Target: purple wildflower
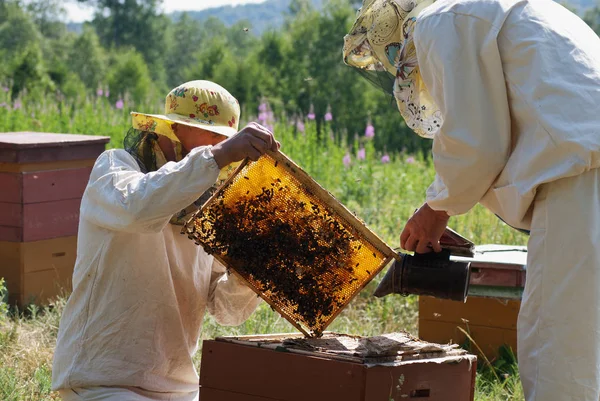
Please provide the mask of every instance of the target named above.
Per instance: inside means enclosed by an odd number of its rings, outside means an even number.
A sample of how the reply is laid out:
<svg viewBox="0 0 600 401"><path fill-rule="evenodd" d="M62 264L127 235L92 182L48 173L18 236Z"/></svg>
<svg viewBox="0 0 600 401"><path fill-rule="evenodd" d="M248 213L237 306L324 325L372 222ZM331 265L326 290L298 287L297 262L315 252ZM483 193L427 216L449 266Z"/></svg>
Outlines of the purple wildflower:
<svg viewBox="0 0 600 401"><path fill-rule="evenodd" d="M365 137L369 138L373 138L375 134L375 130L373 126L370 121L369 121L367 126L365 130Z"/></svg>
<svg viewBox="0 0 600 401"><path fill-rule="evenodd" d="M332 120L333 119L331 111L331 107L328 105L327 111L325 115L324 116L324 120L327 122Z"/></svg>
<svg viewBox="0 0 600 401"><path fill-rule="evenodd" d="M314 112L314 107L311 103L310 107L308 115L307 113L307 118L310 120L315 120L316 116Z"/></svg>
<svg viewBox="0 0 600 401"><path fill-rule="evenodd" d="M14 110L18 110L22 108L22 103L18 98L13 104L13 108Z"/></svg>
<svg viewBox="0 0 600 401"><path fill-rule="evenodd" d="M349 167L351 163L351 157L349 153L346 153L344 157L343 158L343 163L345 167Z"/></svg>
<svg viewBox="0 0 600 401"><path fill-rule="evenodd" d="M412 156L411 156L407 158L406 161L407 164L414 164L416 161L414 157Z"/></svg>
<svg viewBox="0 0 600 401"><path fill-rule="evenodd" d="M124 107L124 101L121 99L119 99L115 104L115 108L119 110L123 109Z"/></svg>
<svg viewBox="0 0 600 401"><path fill-rule="evenodd" d="M0 102L0 108L4 108L9 109L9 107L7 103L6 102L2 102L1 104Z"/></svg>
<svg viewBox="0 0 600 401"><path fill-rule="evenodd" d="M360 160L365 160L366 156L366 152L364 147L362 148L360 148L357 153L357 159Z"/></svg>
<svg viewBox="0 0 600 401"><path fill-rule="evenodd" d="M110 95L110 93L108 87L105 91L105 96L107 99Z"/></svg>
<svg viewBox="0 0 600 401"><path fill-rule="evenodd" d="M298 131L304 133L305 131L305 127L304 122L300 119L298 119L296 123L296 127Z"/></svg>
<svg viewBox="0 0 600 401"><path fill-rule="evenodd" d="M5 86L3 86L2 89L4 92L9 92L10 88Z"/></svg>
<svg viewBox="0 0 600 401"><path fill-rule="evenodd" d="M97 95L98 97L102 97L104 93L102 88L98 88L97 91Z"/></svg>
<svg viewBox="0 0 600 401"><path fill-rule="evenodd" d="M258 108L259 112L263 112L262 113L266 112L268 108L267 103L263 100L259 106ZM260 116L260 113L259 114Z"/></svg>
<svg viewBox="0 0 600 401"><path fill-rule="evenodd" d="M381 163L386 164L390 162L390 157L387 153L383 155L381 159Z"/></svg>

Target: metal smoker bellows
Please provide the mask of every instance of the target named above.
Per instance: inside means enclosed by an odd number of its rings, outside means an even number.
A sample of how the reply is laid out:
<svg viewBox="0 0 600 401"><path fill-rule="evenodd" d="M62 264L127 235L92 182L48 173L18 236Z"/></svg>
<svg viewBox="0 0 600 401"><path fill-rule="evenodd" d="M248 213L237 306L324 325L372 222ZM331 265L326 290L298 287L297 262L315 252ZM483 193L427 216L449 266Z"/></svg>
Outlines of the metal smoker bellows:
<svg viewBox="0 0 600 401"><path fill-rule="evenodd" d="M362 288L369 282L394 258L400 257L331 195L314 181L299 167L280 152L270 152L255 162L244 162L183 228L183 232L216 258L234 274L246 281L252 289L293 325L307 336L320 336L324 330Z"/></svg>
<svg viewBox="0 0 600 401"><path fill-rule="evenodd" d="M470 279L470 262L450 261L451 250L444 249L439 253L435 253L408 255L402 255L402 260L394 262L378 286L373 295L377 297L382 297L393 293L405 295L424 295L464 302L467 297Z"/></svg>

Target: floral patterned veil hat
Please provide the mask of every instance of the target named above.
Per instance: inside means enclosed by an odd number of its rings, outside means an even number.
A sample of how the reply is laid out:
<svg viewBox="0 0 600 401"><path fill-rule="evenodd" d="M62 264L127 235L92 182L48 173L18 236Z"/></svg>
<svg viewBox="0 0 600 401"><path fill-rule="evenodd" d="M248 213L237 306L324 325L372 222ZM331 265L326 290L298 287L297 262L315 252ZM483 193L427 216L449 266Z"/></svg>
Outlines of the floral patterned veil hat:
<svg viewBox="0 0 600 401"><path fill-rule="evenodd" d="M345 64L357 68L367 78L393 93L400 112L409 127L419 135L426 138L432 138L442 125L442 116L421 79L413 37L418 14L436 0L364 0L351 31L344 38L343 56Z"/></svg>
<svg viewBox="0 0 600 401"><path fill-rule="evenodd" d="M183 148L174 128L175 123L198 128L228 137L237 133L240 115L240 107L238 101L225 89L219 85L209 81L197 80L185 83L175 88L167 95L165 105L165 113L161 115L132 112L132 127L127 134L124 140L124 147L136 160L142 172L155 171L168 162L158 144L158 135L165 136L173 142L177 162L183 159ZM196 202L173 216L170 223L181 225L212 195L216 189L235 169L239 163L234 163L222 169L216 184L202 195Z"/></svg>

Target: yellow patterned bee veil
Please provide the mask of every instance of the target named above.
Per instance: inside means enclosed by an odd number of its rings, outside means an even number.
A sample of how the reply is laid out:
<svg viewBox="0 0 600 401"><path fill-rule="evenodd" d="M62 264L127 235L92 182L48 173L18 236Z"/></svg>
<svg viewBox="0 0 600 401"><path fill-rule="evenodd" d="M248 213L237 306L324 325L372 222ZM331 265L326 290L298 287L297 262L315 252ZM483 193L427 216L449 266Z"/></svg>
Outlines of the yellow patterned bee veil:
<svg viewBox="0 0 600 401"><path fill-rule="evenodd" d="M158 144L158 136L164 136L172 141L177 161L183 160L184 150L180 141L176 134L175 124L180 124L202 129L199 133L207 131L227 137L234 135L238 130L240 114L240 107L238 102L227 90L213 82L199 80L185 83L170 91L166 98L165 105L165 113L161 115L132 112L132 127L124 139L124 149L136 159L141 171L145 173L155 171L168 162ZM235 163L223 168L215 185L205 193L193 204L173 216L170 223L181 225L205 202L221 183L225 181L240 163Z"/></svg>
<svg viewBox="0 0 600 401"><path fill-rule="evenodd" d="M400 112L409 127L419 135L426 138L432 138L442 125L442 115L426 88L420 76L416 51L413 40L413 34L418 14L436 0L364 0L351 31L344 38L343 58L347 65L357 68L367 77L393 93Z"/></svg>

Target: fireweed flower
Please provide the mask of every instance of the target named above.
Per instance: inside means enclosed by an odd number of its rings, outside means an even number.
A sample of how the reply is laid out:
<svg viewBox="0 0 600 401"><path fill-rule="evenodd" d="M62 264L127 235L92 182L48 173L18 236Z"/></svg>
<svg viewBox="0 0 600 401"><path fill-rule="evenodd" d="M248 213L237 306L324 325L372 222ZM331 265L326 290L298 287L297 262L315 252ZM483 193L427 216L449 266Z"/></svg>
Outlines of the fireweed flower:
<svg viewBox="0 0 600 401"><path fill-rule="evenodd" d="M364 147L362 148L360 148L357 153L357 159L360 160L365 160L366 156L366 152Z"/></svg>
<svg viewBox="0 0 600 401"><path fill-rule="evenodd" d="M304 122L300 119L298 119L296 123L296 127L298 131L304 133L305 131L305 127Z"/></svg>
<svg viewBox="0 0 600 401"><path fill-rule="evenodd" d="M309 112L307 116L308 119L311 120L315 120L316 117L314 111L314 107L311 103L310 107Z"/></svg>
<svg viewBox="0 0 600 401"><path fill-rule="evenodd" d="M102 97L104 93L102 88L98 88L97 91L97 95L98 97Z"/></svg>
<svg viewBox="0 0 600 401"><path fill-rule="evenodd" d="M115 108L119 110L122 110L124 107L124 101L121 99L119 99L115 104Z"/></svg>
<svg viewBox="0 0 600 401"><path fill-rule="evenodd" d="M382 156L381 161L384 164L386 164L390 162L390 157L387 153Z"/></svg>
<svg viewBox="0 0 600 401"><path fill-rule="evenodd" d="M351 163L351 157L349 153L347 152L343 158L343 160L342 160L345 167L349 167Z"/></svg>
<svg viewBox="0 0 600 401"><path fill-rule="evenodd" d="M406 161L407 164L414 164L416 161L414 157L412 156L411 156L407 158Z"/></svg>
<svg viewBox="0 0 600 401"><path fill-rule="evenodd" d="M324 116L324 120L327 122L332 121L333 117L332 118L331 108L329 104L327 110L327 111L325 115Z"/></svg>
<svg viewBox="0 0 600 401"><path fill-rule="evenodd" d="M375 130L370 120L369 121L365 130L365 137L369 138L373 138L375 134Z"/></svg>
<svg viewBox="0 0 600 401"><path fill-rule="evenodd" d="M13 108L14 110L18 110L22 108L22 102L18 99L16 100L15 100L13 104Z"/></svg>

